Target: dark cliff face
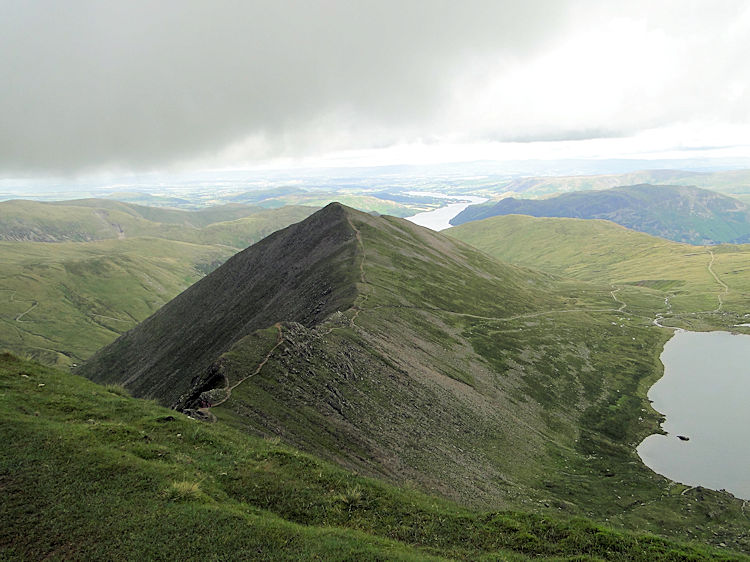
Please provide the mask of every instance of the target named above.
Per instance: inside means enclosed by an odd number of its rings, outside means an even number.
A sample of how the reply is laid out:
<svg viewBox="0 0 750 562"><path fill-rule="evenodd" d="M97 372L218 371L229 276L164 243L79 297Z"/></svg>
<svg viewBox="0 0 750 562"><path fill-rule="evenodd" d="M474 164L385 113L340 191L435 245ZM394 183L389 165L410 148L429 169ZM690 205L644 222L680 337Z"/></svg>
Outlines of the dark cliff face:
<svg viewBox="0 0 750 562"><path fill-rule="evenodd" d="M154 398L167 405L172 405L191 387L191 381L203 375L217 357L229 349L233 343L250 333L282 321L294 321L310 327L336 311L349 309L357 293L359 247L348 217L352 211L333 203L301 222L277 232L234 256L215 271L183 292L138 326L98 352L80 368L79 373L96 381L123 384L136 396Z"/></svg>
<svg viewBox="0 0 750 562"><path fill-rule="evenodd" d="M566 193L545 199L525 199L507 198L495 203L475 205L469 207L451 220L451 224L455 225L500 215L519 214L540 217L559 217L608 220L632 229L675 241L694 244L741 243L750 238L750 209L739 200L708 190L691 187L641 184L596 191L586 191Z"/></svg>

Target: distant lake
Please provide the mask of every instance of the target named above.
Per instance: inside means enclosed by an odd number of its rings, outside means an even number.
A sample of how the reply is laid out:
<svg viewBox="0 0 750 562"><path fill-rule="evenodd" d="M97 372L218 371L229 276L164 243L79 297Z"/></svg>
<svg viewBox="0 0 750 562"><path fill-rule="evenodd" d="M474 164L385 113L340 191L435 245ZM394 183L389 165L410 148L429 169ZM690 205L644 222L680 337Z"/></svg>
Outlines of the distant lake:
<svg viewBox="0 0 750 562"><path fill-rule="evenodd" d="M666 344L661 357L665 370L664 376L652 386L648 393L654 408L667 418L662 427L669 435L650 435L636 449L644 463L656 472L678 482L717 490L724 489L743 499L750 499L750 371L750 335L733 335L728 332L697 332L678 331ZM688 437L688 441L680 440L677 435Z"/></svg>
<svg viewBox="0 0 750 562"><path fill-rule="evenodd" d="M481 203L488 200L485 198L470 196L452 196L444 195L447 201L461 201L459 202L449 203L444 206L432 211L422 212L406 218L408 220L416 224L438 231L446 229L452 226L449 221L471 204ZM442 194L428 193L422 193L434 196L439 196Z"/></svg>

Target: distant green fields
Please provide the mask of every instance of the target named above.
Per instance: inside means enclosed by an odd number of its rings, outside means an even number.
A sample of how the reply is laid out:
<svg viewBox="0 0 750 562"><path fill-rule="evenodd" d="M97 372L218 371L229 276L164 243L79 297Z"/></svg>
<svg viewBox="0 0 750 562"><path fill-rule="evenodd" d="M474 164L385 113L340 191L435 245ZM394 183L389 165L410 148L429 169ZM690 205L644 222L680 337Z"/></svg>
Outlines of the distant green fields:
<svg viewBox="0 0 750 562"><path fill-rule="evenodd" d="M122 239L145 236L186 242L233 245L242 249L278 229L303 219L314 211L315 207L290 206L272 210L250 205L232 204L192 211L151 207L100 199L85 199L52 203L20 200L0 202L0 239L9 241L70 242Z"/></svg>

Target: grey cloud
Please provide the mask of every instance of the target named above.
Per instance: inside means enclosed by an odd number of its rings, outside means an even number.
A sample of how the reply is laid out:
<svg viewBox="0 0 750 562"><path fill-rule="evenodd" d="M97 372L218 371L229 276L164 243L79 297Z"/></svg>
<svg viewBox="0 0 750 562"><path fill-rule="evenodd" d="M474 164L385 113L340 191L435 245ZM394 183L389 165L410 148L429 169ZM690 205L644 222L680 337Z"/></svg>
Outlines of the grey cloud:
<svg viewBox="0 0 750 562"><path fill-rule="evenodd" d="M522 57L542 47L566 26L565 4L554 1L476 1L434 0L412 1L161 1L94 1L4 2L0 11L0 171L72 172L104 166L145 168L211 153L254 134L265 140L258 156L305 150L342 124L345 136L361 144L393 142L388 131L415 130L435 116L453 72L477 53L509 53ZM358 136L371 130L383 133L371 139Z"/></svg>

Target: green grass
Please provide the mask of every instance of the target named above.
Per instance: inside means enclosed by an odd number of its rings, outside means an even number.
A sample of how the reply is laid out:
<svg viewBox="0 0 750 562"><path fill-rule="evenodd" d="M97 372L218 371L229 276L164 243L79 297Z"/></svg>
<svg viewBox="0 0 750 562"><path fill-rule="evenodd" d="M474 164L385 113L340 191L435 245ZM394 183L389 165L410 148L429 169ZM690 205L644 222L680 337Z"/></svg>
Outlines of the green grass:
<svg viewBox="0 0 750 562"><path fill-rule="evenodd" d="M744 274L750 254L750 245L693 246L672 242L633 231L606 221L557 218L538 218L516 215L509 215L474 222L449 229L446 234L468 243L504 261L586 281L609 284L619 289L618 298L627 304L625 311L634 314L653 317L658 312L667 318L667 324L688 327L733 327L744 314L750 312L750 277ZM713 270L729 288L727 295L710 273L711 251L715 256ZM720 293L724 302L720 314L713 314L718 307Z"/></svg>
<svg viewBox="0 0 750 562"><path fill-rule="evenodd" d="M224 205L193 211L151 207L100 199L85 199L50 203L21 200L0 202L0 241L81 242L111 239L121 239L147 236L186 242L237 245L244 248L277 229L303 219L316 209L309 207L289 206L283 209L270 210L248 205Z"/></svg>
<svg viewBox="0 0 750 562"><path fill-rule="evenodd" d="M328 303L319 324L282 322L282 343L275 328L251 333L220 358L211 356L209 375L234 386L229 400L212 410L221 423L209 426L165 413L119 415L117 404L141 404L126 399L120 387L105 389L109 411L97 414L92 387L77 391L52 372L20 363L28 372L49 373L63 398L48 403L46 415L61 423L49 443L68 446L53 462L41 457L22 466L43 467L44 480L60 480L64 457L99 467L98 455L113 462L121 457L133 471L146 470L156 484L143 490L124 476L118 493L132 484L138 495L122 501L120 517L134 519L131 505L151 515L163 501L187 529L194 514L217 513L217 503L231 506L233 520L206 537L210 544L233 525L251 528L231 546L263 542L258 524L308 550L291 550L293 556L344 557L363 533L373 541L361 558L434 555L473 559L518 555L689 559L707 552L626 533L627 529L750 551L743 503L725 493L683 487L649 471L637 458L635 444L658 428L659 416L646 401L646 390L662 372L657 358L669 333L650 324L668 294L682 315L717 300L716 282L707 271L707 251L684 255L681 245L654 247L665 262L671 254L685 259L684 272L652 259L644 275L631 279L625 275L641 266L626 259L633 247L647 257L651 238L623 241L610 259L601 240L601 256L567 280L557 277L581 251L571 241L562 257L534 238L527 248L561 267L546 273L505 264L469 246L394 218L330 208L332 237L321 231L321 246L334 242L329 253L314 253L310 236L279 245L304 257L320 255L303 277L312 283L311 291L291 294L283 278L271 285L282 294L274 311L298 318L327 293L346 296ZM10 434L26 435L42 404L8 390ZM200 297L219 299L206 315L194 302L183 302L176 318L191 312L197 325L230 301L243 270L240 259L226 283L233 291ZM745 278L742 247L714 248L717 276ZM227 324L224 312L212 329L197 331L186 349L209 348ZM138 384L148 392L175 374L175 357L167 355L168 373L152 368ZM107 264L94 257L89 269L73 270L79 278L103 279ZM325 551L319 532L336 531L332 544L347 544L342 551ZM164 313L158 338L176 335L174 318ZM43 386L24 388L42 401L54 384L43 380ZM624 311L611 294L611 272L621 273L616 297L626 303ZM78 498L70 498L77 511L101 518ZM709 311L691 318L707 324L722 316ZM286 445L259 440L248 435L278 436ZM38 450L48 437L20 440ZM23 481L13 490L34 490L39 481ZM132 362L115 358L105 375ZM211 547L190 543L197 555L206 555ZM144 516L160 538L158 517ZM275 557L286 556L277 542L268 547ZM191 377L165 386L174 393L177 384L195 384ZM269 251L264 264L278 264L280 258ZM357 472L361 477L332 467L331 462ZM727 297L741 294L737 280ZM177 327L190 336L191 322ZM31 513L49 505L40 499ZM143 539L128 552L146 548ZM159 338L156 351L168 349ZM102 434L115 440L103 446ZM133 357L144 351L136 344Z"/></svg>
<svg viewBox="0 0 750 562"><path fill-rule="evenodd" d="M192 212L144 207L100 200L84 200L65 204L13 201L1 203L0 238L12 238L22 232L35 231L41 239L96 240L89 242L38 242L0 241L0 260L4 264L0 276L0 348L51 364L69 366L82 361L149 316L174 297L214 269L239 250L257 241L278 229L309 215L313 208L298 207L270 210L234 205ZM120 228L126 239L117 239Z"/></svg>
<svg viewBox="0 0 750 562"><path fill-rule="evenodd" d="M306 559L346 560L513 559L536 557L560 559L661 560L741 559L741 555L647 535L622 532L583 519L504 511L479 511L463 508L447 501L358 476L280 443L249 436L221 424L202 424L147 401L132 399L70 374L5 355L0 356L0 430L7 452L0 459L0 484L4 498L0 505L0 556L5 559L71 558L76 559L188 558L289 560Z"/></svg>
<svg viewBox="0 0 750 562"><path fill-rule="evenodd" d="M52 364L67 365L79 363L99 348L134 326L231 255L232 251L222 247L198 245L165 240L145 239L115 240L85 243L36 243L0 242L3 269L0 275L0 349L5 349Z"/></svg>

